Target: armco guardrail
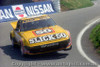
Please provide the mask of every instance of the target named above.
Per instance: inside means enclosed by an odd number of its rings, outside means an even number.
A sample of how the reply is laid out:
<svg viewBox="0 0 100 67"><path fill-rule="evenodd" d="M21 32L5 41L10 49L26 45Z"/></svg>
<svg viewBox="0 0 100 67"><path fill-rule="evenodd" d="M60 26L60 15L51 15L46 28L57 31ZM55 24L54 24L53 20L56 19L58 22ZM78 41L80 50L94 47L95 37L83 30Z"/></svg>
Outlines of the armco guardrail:
<svg viewBox="0 0 100 67"><path fill-rule="evenodd" d="M52 1L45 1L41 2L29 3L16 5L6 6L0 7L0 23L14 20L17 20L23 17L34 16L44 14L49 14L57 12L56 11L53 6Z"/></svg>

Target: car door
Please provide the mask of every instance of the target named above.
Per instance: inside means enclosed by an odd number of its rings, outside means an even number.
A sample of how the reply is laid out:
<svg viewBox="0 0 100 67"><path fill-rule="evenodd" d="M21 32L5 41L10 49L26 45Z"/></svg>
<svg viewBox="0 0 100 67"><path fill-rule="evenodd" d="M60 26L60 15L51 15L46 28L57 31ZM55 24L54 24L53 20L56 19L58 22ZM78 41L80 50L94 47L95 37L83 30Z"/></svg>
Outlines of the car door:
<svg viewBox="0 0 100 67"><path fill-rule="evenodd" d="M17 26L15 30L15 38L17 42L19 42L21 38L20 33L21 33L20 28L21 30L21 21L19 20L17 24Z"/></svg>

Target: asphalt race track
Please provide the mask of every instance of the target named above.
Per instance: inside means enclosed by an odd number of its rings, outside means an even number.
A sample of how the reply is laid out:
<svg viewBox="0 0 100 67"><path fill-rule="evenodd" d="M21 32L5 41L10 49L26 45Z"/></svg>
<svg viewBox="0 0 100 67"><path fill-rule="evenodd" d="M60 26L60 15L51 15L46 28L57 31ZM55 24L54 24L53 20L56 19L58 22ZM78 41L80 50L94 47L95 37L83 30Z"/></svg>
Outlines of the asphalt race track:
<svg viewBox="0 0 100 67"><path fill-rule="evenodd" d="M11 42L9 38L9 34L12 29L11 24L10 26L10 22L2 23L0 25L0 67L98 67L96 66L91 63L85 58L81 55L77 49L76 42L77 37L81 30L87 25L91 23L92 23L93 18L94 19L98 19L98 18L100 15L100 4L99 6L100 0L96 0L98 1L95 1L95 5L91 7L75 10L65 12L61 13L57 13L52 15L50 15L55 21L58 25L62 26L64 29L68 29L71 33L72 39L73 49L70 51L60 51L56 53L51 53L39 55L24 57L21 56L20 51L18 48L14 49L11 46ZM100 58L96 58L100 56L94 55L96 53L90 48L94 48L88 44L90 44L90 43L88 39L88 35L89 35L91 29L88 30L88 32L87 30L83 36L82 41L82 46L84 51L88 56L89 57L95 61L95 62L100 64ZM90 46L87 46L88 45Z"/></svg>

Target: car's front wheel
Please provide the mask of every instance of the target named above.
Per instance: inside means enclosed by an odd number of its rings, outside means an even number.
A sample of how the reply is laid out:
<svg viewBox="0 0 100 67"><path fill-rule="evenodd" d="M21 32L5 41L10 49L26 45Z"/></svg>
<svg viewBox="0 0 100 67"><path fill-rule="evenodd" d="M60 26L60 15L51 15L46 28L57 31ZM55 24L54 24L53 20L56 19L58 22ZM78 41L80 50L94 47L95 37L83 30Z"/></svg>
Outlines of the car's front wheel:
<svg viewBox="0 0 100 67"><path fill-rule="evenodd" d="M12 43L12 47L15 47L13 48L17 47L17 46L16 42L14 38L11 39Z"/></svg>
<svg viewBox="0 0 100 67"><path fill-rule="evenodd" d="M15 38L11 36L11 33L10 35L10 39L12 43L12 47L15 47L13 48L17 47L17 42Z"/></svg>
<svg viewBox="0 0 100 67"><path fill-rule="evenodd" d="M25 51L23 45L21 44L20 50L21 52L22 57L23 56L27 56L27 54L25 54Z"/></svg>

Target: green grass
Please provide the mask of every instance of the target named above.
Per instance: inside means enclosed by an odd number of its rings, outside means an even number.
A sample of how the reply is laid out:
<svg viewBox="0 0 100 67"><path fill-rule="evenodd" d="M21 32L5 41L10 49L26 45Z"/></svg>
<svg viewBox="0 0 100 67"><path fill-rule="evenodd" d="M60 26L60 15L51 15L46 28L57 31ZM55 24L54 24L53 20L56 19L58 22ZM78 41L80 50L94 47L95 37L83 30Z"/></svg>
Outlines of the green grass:
<svg viewBox="0 0 100 67"><path fill-rule="evenodd" d="M100 50L96 51L100 54Z"/></svg>
<svg viewBox="0 0 100 67"><path fill-rule="evenodd" d="M61 6L62 8L65 7L71 10L81 8L92 6L94 4L89 0L61 0Z"/></svg>
<svg viewBox="0 0 100 67"><path fill-rule="evenodd" d="M92 31L90 35L90 39L92 43L93 43L95 48L99 50L97 51L100 52L100 24L98 24Z"/></svg>

